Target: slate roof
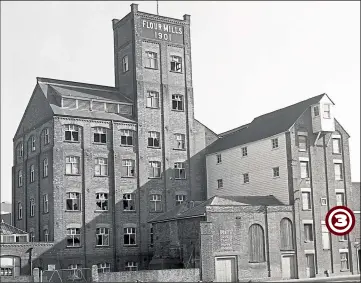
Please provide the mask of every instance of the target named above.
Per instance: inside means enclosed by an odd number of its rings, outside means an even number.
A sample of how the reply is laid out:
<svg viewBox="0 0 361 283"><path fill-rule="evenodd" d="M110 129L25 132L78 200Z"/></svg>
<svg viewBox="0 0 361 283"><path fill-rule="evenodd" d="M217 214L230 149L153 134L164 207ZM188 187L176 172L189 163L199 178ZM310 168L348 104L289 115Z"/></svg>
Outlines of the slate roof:
<svg viewBox="0 0 361 283"><path fill-rule="evenodd" d="M308 99L289 106L257 117L250 123L229 131L223 133L218 136L222 137L208 147L207 154L215 153L227 149L259 140L279 134L287 131L309 107L319 102L323 96L328 94L322 94Z"/></svg>
<svg viewBox="0 0 361 283"><path fill-rule="evenodd" d="M82 118L99 119L111 120L135 123L133 119L128 116L124 116L120 114L95 111L83 111L67 109L62 108L57 101L57 96L63 96L88 99L96 99L107 102L133 104L132 100L123 94L116 87L103 86L91 84L75 82L43 78L37 78L38 83L51 108L55 115L70 116Z"/></svg>
<svg viewBox="0 0 361 283"><path fill-rule="evenodd" d="M1 222L0 225L0 234L2 235L6 235L23 234L28 234L28 233L22 230L4 222Z"/></svg>
<svg viewBox="0 0 361 283"><path fill-rule="evenodd" d="M262 206L266 205L269 206L278 206L285 205L272 195L271 195L269 196L215 196L205 201L197 201L193 202L195 206L190 206L190 202L185 203L179 206L177 206L173 209L156 217L149 221L149 223L153 223L170 221L178 219L190 218L197 217L205 216L206 211L206 207L214 205L219 206L241 205ZM227 201L222 204L216 200L229 200L228 204Z"/></svg>

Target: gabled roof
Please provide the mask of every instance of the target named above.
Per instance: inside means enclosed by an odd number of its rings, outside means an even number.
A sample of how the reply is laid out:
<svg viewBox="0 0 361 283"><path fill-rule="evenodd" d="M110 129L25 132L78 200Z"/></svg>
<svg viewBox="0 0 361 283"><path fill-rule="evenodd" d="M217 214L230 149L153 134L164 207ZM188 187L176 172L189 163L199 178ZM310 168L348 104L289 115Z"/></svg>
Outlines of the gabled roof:
<svg viewBox="0 0 361 283"><path fill-rule="evenodd" d="M1 222L0 225L0 234L3 235L11 235L18 234L16 235L23 234L28 234L28 233L22 230L4 222Z"/></svg>
<svg viewBox="0 0 361 283"><path fill-rule="evenodd" d="M207 154L215 153L220 151L266 138L288 131L301 115L311 106L319 102L325 94L322 94L308 99L289 106L257 117L250 123L229 131L220 134L221 138L214 142L207 150Z"/></svg>
<svg viewBox="0 0 361 283"><path fill-rule="evenodd" d="M242 206L246 205L255 206L280 206L285 205L273 196L269 195L270 196L215 196L203 202L199 201L195 202L188 202L176 207L171 210L156 217L149 221L149 223L153 223L170 221L180 219L192 218L205 216L207 206ZM192 203L194 204L192 207Z"/></svg>

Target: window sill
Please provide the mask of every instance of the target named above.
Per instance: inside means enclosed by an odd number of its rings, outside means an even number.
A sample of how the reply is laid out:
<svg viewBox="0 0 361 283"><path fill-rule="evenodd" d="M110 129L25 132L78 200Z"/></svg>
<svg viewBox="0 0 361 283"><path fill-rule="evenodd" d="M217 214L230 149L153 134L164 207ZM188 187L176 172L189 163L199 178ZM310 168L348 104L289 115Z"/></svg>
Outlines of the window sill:
<svg viewBox="0 0 361 283"><path fill-rule="evenodd" d="M219 187L221 188L217 188L217 190L221 190L225 188L223 187Z"/></svg>
<svg viewBox="0 0 361 283"><path fill-rule="evenodd" d="M94 213L105 213L109 212L109 210L94 210Z"/></svg>
<svg viewBox="0 0 361 283"><path fill-rule="evenodd" d="M174 178L174 180L187 180L187 178Z"/></svg>
<svg viewBox="0 0 361 283"><path fill-rule="evenodd" d="M244 183L241 184L245 185L248 185L250 183L248 182Z"/></svg>
<svg viewBox="0 0 361 283"><path fill-rule="evenodd" d="M162 177L148 177L148 179L162 179Z"/></svg>
<svg viewBox="0 0 361 283"><path fill-rule="evenodd" d="M94 247L99 248L110 248L110 245L97 245Z"/></svg>
<svg viewBox="0 0 361 283"><path fill-rule="evenodd" d="M138 247L138 246L136 243L135 245L123 244L124 247Z"/></svg>
<svg viewBox="0 0 361 283"><path fill-rule="evenodd" d="M278 147L274 147L276 148L272 148L272 150L278 150L280 148Z"/></svg>
<svg viewBox="0 0 361 283"><path fill-rule="evenodd" d="M65 176L81 176L81 174L65 174Z"/></svg>
<svg viewBox="0 0 361 283"><path fill-rule="evenodd" d="M107 141L106 143L98 142L93 142L94 145L107 145Z"/></svg>
<svg viewBox="0 0 361 283"><path fill-rule="evenodd" d="M162 211L149 211L149 213L163 213L163 209Z"/></svg>
<svg viewBox="0 0 361 283"><path fill-rule="evenodd" d="M102 178L106 177L109 177L109 175L94 175L94 177L104 177Z"/></svg>
<svg viewBox="0 0 361 283"><path fill-rule="evenodd" d="M66 246L67 249L71 249L82 248L82 246Z"/></svg>
<svg viewBox="0 0 361 283"><path fill-rule="evenodd" d="M338 152L332 152L333 155L336 155L341 156L343 154L341 152L337 153Z"/></svg>
<svg viewBox="0 0 361 283"><path fill-rule="evenodd" d="M43 180L44 179L48 178L48 174L47 176L43 176Z"/></svg>
<svg viewBox="0 0 361 283"><path fill-rule="evenodd" d="M177 148L173 148L173 150L180 151L186 151L186 149L184 147L183 149Z"/></svg>
<svg viewBox="0 0 361 283"><path fill-rule="evenodd" d="M310 209L302 209L302 211L312 211L311 207Z"/></svg>
<svg viewBox="0 0 361 283"><path fill-rule="evenodd" d="M136 177L134 176L121 176L121 178L126 179L133 179Z"/></svg>
<svg viewBox="0 0 361 283"><path fill-rule="evenodd" d="M242 155L242 158L244 158L248 157L248 155Z"/></svg>
<svg viewBox="0 0 361 283"><path fill-rule="evenodd" d="M184 112L184 110L171 109L172 111L177 112Z"/></svg>
<svg viewBox="0 0 361 283"><path fill-rule="evenodd" d="M250 261L247 263L252 264L262 264L266 263L266 261L260 262L254 262Z"/></svg>
<svg viewBox="0 0 361 283"><path fill-rule="evenodd" d="M343 269L345 270L340 270L340 272L349 272L351 270L347 269Z"/></svg>
<svg viewBox="0 0 361 283"><path fill-rule="evenodd" d="M347 240L339 240L339 242L343 243L349 241Z"/></svg>
<svg viewBox="0 0 361 283"><path fill-rule="evenodd" d="M65 212L71 212L72 213L81 212L81 210L65 210Z"/></svg>
<svg viewBox="0 0 361 283"><path fill-rule="evenodd" d="M128 213L135 213L138 211L134 210L123 210L123 212Z"/></svg>
<svg viewBox="0 0 361 283"><path fill-rule="evenodd" d="M134 147L134 145L130 145L120 144L121 147Z"/></svg>
<svg viewBox="0 0 361 283"><path fill-rule="evenodd" d="M344 181L344 179L335 179L335 181Z"/></svg>
<svg viewBox="0 0 361 283"><path fill-rule="evenodd" d="M42 213L44 214L49 214L49 211L45 212Z"/></svg>
<svg viewBox="0 0 361 283"><path fill-rule="evenodd" d="M313 240L305 240L304 243L313 243Z"/></svg>
<svg viewBox="0 0 361 283"><path fill-rule="evenodd" d="M221 162L217 163L215 164L217 165L221 165L223 163Z"/></svg>
<svg viewBox="0 0 361 283"><path fill-rule="evenodd" d="M279 176L273 176L273 179L277 179L281 177Z"/></svg>
<svg viewBox="0 0 361 283"><path fill-rule="evenodd" d="M80 141L72 141L64 140L65 143L80 143Z"/></svg>
<svg viewBox="0 0 361 283"><path fill-rule="evenodd" d="M299 152L307 152L307 150L303 149L299 149Z"/></svg>
<svg viewBox="0 0 361 283"><path fill-rule="evenodd" d="M159 107L154 107L146 106L146 108L151 109L158 109L159 111Z"/></svg>
<svg viewBox="0 0 361 283"><path fill-rule="evenodd" d="M153 149L161 149L161 147L160 147L146 146L148 147L146 148Z"/></svg>
<svg viewBox="0 0 361 283"><path fill-rule="evenodd" d="M181 70L180 72L178 71L170 70L169 72L177 74L183 74L183 73Z"/></svg>
<svg viewBox="0 0 361 283"><path fill-rule="evenodd" d="M153 70L160 70L157 68L148 67L144 66L144 69Z"/></svg>

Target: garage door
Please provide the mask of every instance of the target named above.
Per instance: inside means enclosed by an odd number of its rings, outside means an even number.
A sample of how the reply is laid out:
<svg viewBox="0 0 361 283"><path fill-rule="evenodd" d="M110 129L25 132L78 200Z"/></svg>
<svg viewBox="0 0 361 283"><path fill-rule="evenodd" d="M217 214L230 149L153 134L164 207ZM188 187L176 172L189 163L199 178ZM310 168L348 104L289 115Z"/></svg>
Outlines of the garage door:
<svg viewBox="0 0 361 283"><path fill-rule="evenodd" d="M236 282L236 264L235 257L223 257L221 258L216 258L215 267L215 282Z"/></svg>

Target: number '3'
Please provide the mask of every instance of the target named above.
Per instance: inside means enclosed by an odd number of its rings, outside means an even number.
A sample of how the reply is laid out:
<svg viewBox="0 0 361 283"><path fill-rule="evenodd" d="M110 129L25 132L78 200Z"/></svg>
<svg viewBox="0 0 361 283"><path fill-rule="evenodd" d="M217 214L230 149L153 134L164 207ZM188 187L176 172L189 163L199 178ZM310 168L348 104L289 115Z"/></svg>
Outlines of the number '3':
<svg viewBox="0 0 361 283"><path fill-rule="evenodd" d="M338 214L334 216L337 220L337 221L334 225L337 227L343 227L347 226L347 216L343 214Z"/></svg>

